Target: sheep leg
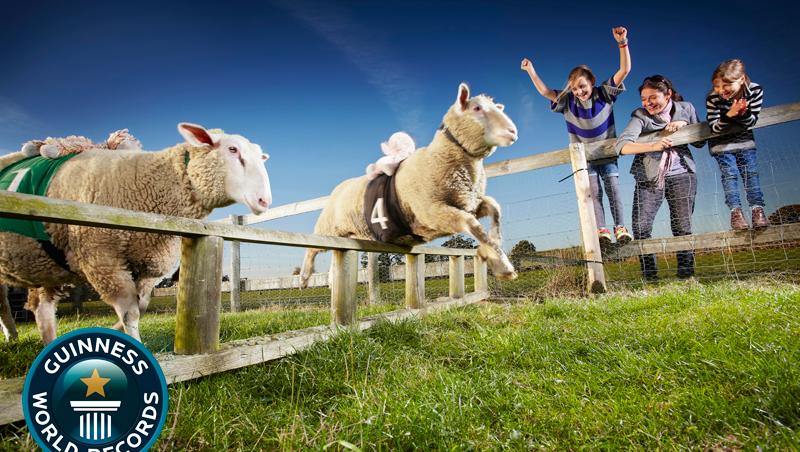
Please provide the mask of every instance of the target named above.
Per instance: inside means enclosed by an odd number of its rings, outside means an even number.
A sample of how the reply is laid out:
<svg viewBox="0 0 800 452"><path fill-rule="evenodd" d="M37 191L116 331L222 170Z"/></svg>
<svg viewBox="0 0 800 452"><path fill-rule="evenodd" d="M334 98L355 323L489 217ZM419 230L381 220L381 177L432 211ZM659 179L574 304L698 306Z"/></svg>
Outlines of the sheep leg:
<svg viewBox="0 0 800 452"><path fill-rule="evenodd" d="M35 305L34 313L38 329L45 345L53 341L56 336L56 320L55 316L56 310L56 305L60 297L55 288L39 288L37 289L29 289L28 305Z"/></svg>
<svg viewBox="0 0 800 452"><path fill-rule="evenodd" d="M111 305L118 316L119 322L113 327L123 331L135 339L141 341L139 330L140 311L139 306L139 294L136 284L133 280L130 273L124 270L114 271L96 271L85 273L88 280L98 292L105 303ZM92 268L102 268L102 265L94 265L94 262L86 262Z"/></svg>
<svg viewBox="0 0 800 452"><path fill-rule="evenodd" d="M305 253L304 261L300 276L300 289L307 288L310 277L314 271L314 262L316 257L320 252L324 252L326 250L313 248L308 248Z"/></svg>
<svg viewBox="0 0 800 452"><path fill-rule="evenodd" d="M161 278L145 278L137 282L138 301L139 311L140 315L146 311L149 305L151 298L153 289L160 279ZM121 331L125 331L123 322L120 320L112 327L115 329Z"/></svg>
<svg viewBox="0 0 800 452"><path fill-rule="evenodd" d="M6 285L0 285L0 325L2 328L7 341L13 341L17 339L18 335L16 328L14 319L10 308L10 304L8 298L8 291Z"/></svg>
<svg viewBox="0 0 800 452"><path fill-rule="evenodd" d="M502 246L502 237L500 225L501 221L501 208L495 199L489 196L483 196L482 201L476 212L476 218L479 219L490 215L492 222L489 234L490 239L494 241L498 245Z"/></svg>
<svg viewBox="0 0 800 452"><path fill-rule="evenodd" d="M476 217L467 212L448 205L440 205L432 206L426 219L426 225L440 231L452 234L462 232L468 233L477 239L480 244L477 254L483 259L487 260L496 278L504 280L515 280L517 276L513 266L499 244L490 238Z"/></svg>
<svg viewBox="0 0 800 452"><path fill-rule="evenodd" d="M141 342L139 330L139 323L140 315L138 295L134 294L128 294L124 296L120 296L115 299L113 306L119 318L124 331L128 335Z"/></svg>
<svg viewBox="0 0 800 452"><path fill-rule="evenodd" d="M154 287L162 278L143 278L136 282L138 294L138 303L140 314L146 312L149 305Z"/></svg>

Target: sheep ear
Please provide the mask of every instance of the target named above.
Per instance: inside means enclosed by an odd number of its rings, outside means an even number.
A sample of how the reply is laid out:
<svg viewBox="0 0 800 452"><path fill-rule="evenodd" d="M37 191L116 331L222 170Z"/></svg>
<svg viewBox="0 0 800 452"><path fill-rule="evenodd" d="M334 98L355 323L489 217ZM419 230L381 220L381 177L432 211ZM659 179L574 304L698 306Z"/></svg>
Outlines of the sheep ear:
<svg viewBox="0 0 800 452"><path fill-rule="evenodd" d="M468 101L470 97L470 93L468 85L466 83L462 82L459 86L457 99L456 104L462 111L466 109Z"/></svg>
<svg viewBox="0 0 800 452"><path fill-rule="evenodd" d="M177 128L179 132L190 145L198 146L207 145L213 147L214 145L214 141L210 133L206 129L199 125L188 123L180 123Z"/></svg>
<svg viewBox="0 0 800 452"><path fill-rule="evenodd" d="M504 108L504 104L498 104L500 103L494 105L499 109L497 110L503 111L505 107Z"/></svg>

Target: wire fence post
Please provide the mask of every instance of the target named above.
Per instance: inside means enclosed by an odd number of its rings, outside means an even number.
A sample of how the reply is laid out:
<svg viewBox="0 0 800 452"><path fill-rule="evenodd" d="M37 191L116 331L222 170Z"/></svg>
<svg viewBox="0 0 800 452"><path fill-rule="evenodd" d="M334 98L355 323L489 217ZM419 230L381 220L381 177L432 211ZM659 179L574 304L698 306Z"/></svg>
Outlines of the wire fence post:
<svg viewBox="0 0 800 452"><path fill-rule="evenodd" d="M230 308L231 312L238 312L240 309L240 287L241 273L240 275L241 266L240 245L240 241L231 241L231 274L229 279L230 289ZM231 215L230 218L233 225L243 225L243 217L239 215Z"/></svg>
<svg viewBox="0 0 800 452"><path fill-rule="evenodd" d="M587 168L587 161L583 143L571 143L569 147L571 164L574 172L574 181L576 193L584 258L587 262L588 288L589 293L602 293L606 291L606 285L597 225L593 205L593 200Z"/></svg>
<svg viewBox="0 0 800 452"><path fill-rule="evenodd" d="M464 256L449 256L449 294L450 298L463 298L465 294L464 260Z"/></svg>
<svg viewBox="0 0 800 452"><path fill-rule="evenodd" d="M425 303L425 254L418 255L406 254L405 277L405 304L408 309L420 309L424 307Z"/></svg>
<svg viewBox="0 0 800 452"><path fill-rule="evenodd" d="M182 238L182 245L180 275L177 294L176 327L174 347L176 354L198 354L215 352L219 346L222 262L224 241L221 237L207 236L194 238Z"/></svg>
<svg viewBox="0 0 800 452"><path fill-rule="evenodd" d="M345 250L333 250L333 259L331 271L331 320L333 325L338 326L345 326L353 324L356 319L356 292L358 269L358 252Z"/></svg>
<svg viewBox="0 0 800 452"><path fill-rule="evenodd" d="M380 303L380 277L378 261L378 253L368 252L367 255L367 269L368 291L369 295L368 300L369 305Z"/></svg>

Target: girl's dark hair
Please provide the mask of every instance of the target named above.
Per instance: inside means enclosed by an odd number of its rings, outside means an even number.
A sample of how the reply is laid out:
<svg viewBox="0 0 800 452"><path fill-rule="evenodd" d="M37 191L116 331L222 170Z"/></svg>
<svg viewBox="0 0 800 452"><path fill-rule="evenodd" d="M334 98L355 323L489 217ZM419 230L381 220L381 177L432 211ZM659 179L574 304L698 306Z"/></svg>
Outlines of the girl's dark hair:
<svg viewBox="0 0 800 452"><path fill-rule="evenodd" d="M679 94L673 86L672 82L664 76L656 74L645 78L642 84L639 88L640 95L643 89L648 88L656 90L666 95L671 91L672 92L671 99L674 101L683 101L683 97Z"/></svg>

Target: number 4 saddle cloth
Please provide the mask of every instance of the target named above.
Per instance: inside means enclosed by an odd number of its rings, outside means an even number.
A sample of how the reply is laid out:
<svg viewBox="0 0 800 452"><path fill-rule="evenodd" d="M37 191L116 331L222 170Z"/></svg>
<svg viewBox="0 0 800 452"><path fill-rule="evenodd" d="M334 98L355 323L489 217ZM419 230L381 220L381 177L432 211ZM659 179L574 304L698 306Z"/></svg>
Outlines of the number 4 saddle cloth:
<svg viewBox="0 0 800 452"><path fill-rule="evenodd" d="M366 189L364 201L364 217L374 239L383 242L408 245L424 242L421 237L413 234L408 221L404 216L397 196L394 177L385 174L381 174L369 182Z"/></svg>
<svg viewBox="0 0 800 452"><path fill-rule="evenodd" d="M37 156L24 159L4 168L0 169L0 190L36 195L45 196L51 180L61 165L77 154L73 154L55 159L48 159ZM50 236L46 231L42 222L29 220L4 218L0 217L0 231L17 233L41 241L50 242Z"/></svg>

